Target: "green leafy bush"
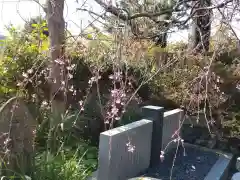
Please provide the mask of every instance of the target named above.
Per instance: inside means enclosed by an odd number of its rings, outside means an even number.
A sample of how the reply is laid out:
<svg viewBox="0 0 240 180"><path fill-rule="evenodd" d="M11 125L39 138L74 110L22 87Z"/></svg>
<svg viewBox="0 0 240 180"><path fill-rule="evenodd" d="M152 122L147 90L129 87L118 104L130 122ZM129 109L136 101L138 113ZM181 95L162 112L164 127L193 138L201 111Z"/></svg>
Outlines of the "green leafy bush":
<svg viewBox="0 0 240 180"><path fill-rule="evenodd" d="M4 49L4 53L0 60L0 82L1 80L0 92L1 94L16 93L20 90L24 90L31 91L34 87L38 86L40 78L37 77L41 75L41 72L46 64L45 64L48 59L46 54L42 53L47 49L48 45L47 43L47 39L43 37L41 41L36 40L35 36L36 32L30 34L24 35L20 32L12 27L10 30L10 36L6 40ZM20 89L19 87L24 87L24 89Z"/></svg>

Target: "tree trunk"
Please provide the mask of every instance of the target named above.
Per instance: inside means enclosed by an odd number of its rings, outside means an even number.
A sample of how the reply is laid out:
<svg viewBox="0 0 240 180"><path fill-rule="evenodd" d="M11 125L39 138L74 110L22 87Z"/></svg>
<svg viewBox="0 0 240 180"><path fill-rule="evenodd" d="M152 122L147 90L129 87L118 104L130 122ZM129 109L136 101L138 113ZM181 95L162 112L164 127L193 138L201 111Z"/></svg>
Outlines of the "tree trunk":
<svg viewBox="0 0 240 180"><path fill-rule="evenodd" d="M50 72L49 79L51 89L50 96L51 112L51 116L49 136L48 143L49 149L54 151L56 147L57 147L55 143L56 141L54 133L58 125L61 121L61 115L65 112L65 108L66 102L64 95L64 90L65 78L64 71L65 67L64 48L64 44L65 36L64 32L65 28L65 24L63 15L64 7L64 0L47 0L47 7L46 12L49 32L50 46L50 53L51 61L49 65Z"/></svg>
<svg viewBox="0 0 240 180"><path fill-rule="evenodd" d="M51 98L52 112L54 115L63 113L65 108L64 97L62 85L65 84L62 82L65 82L64 77L64 43L65 36L64 35L65 24L63 15L64 5L64 0L48 0L47 3L47 18L49 31L50 45L50 55L51 59L50 68L50 72L51 94Z"/></svg>
<svg viewBox="0 0 240 180"><path fill-rule="evenodd" d="M199 53L203 52L207 52L209 49L210 42L211 24L211 15L212 11L208 9L202 9L211 5L211 0L199 0L197 1L193 1L194 5L193 3L194 8L192 11L192 26L189 39L189 50L192 51ZM200 8L203 10L198 10Z"/></svg>

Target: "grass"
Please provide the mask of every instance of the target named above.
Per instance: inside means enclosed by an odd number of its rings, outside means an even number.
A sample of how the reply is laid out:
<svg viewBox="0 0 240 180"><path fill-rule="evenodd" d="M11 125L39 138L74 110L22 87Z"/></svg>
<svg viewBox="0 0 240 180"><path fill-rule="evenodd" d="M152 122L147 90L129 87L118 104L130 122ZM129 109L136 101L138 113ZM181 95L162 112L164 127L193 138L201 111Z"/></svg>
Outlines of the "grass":
<svg viewBox="0 0 240 180"><path fill-rule="evenodd" d="M32 179L37 180L83 180L87 178L96 168L97 164L97 156L93 147L89 149L84 152L79 147L75 152L74 151L65 149L66 150L61 150L57 155L53 155L46 151L39 154L35 157L35 170L36 170Z"/></svg>
<svg viewBox="0 0 240 180"><path fill-rule="evenodd" d="M97 159L96 148L91 147L83 153L81 148L79 148L75 151L66 149L60 151L55 155L51 154L47 151L42 152L37 154L34 158L35 163L32 175L27 175L32 180L83 180L88 178L97 167ZM6 178L8 179L27 180L26 175L12 172L14 174ZM6 177L0 175L0 180L4 180ZM5 171L10 171L9 169Z"/></svg>

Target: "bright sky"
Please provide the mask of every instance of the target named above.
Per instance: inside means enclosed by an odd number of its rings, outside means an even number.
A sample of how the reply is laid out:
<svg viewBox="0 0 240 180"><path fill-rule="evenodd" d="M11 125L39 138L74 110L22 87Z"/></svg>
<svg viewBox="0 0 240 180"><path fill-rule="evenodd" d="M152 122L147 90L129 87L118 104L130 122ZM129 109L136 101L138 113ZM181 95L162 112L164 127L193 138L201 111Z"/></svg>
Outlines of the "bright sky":
<svg viewBox="0 0 240 180"><path fill-rule="evenodd" d="M37 16L41 14L44 14L42 10L38 4L32 0L0 0L0 34L6 34L7 32L5 26L11 23L16 26L23 26L26 20L27 20L31 17ZM89 21L93 21L86 11L84 12L76 11L76 8L79 8L84 1L85 0L78 0L79 2L78 4L75 0L66 0L64 15L65 13L65 20L68 25L68 29L74 34L79 34L81 27L82 23L82 28L86 27L89 23ZM188 35L187 31L183 31L172 34L169 41L183 40L187 40ZM94 0L88 0L84 7L87 9L91 8L95 12L101 13L102 11L99 5L94 2ZM240 30L237 29L239 23L234 23L234 27L237 32L240 38ZM38 0L43 4L46 0Z"/></svg>
<svg viewBox="0 0 240 180"><path fill-rule="evenodd" d="M10 23L11 23L16 26L22 27L24 25L25 21L31 17L37 16L40 14L44 14L42 10L37 3L32 0L0 0L0 34L6 34L7 32L5 27ZM64 15L65 13L65 21L66 21L68 25L68 29L74 34L79 34L81 27L81 23L83 28L87 26L92 19L88 14L87 12L82 12L76 11L76 8L80 7L83 1L84 0L77 0L80 2L78 3L77 4L76 0L66 0L65 10ZM95 12L101 13L103 11L102 10L98 4L93 1L95 0L88 0L86 4L85 3L85 8L87 9L91 8ZM182 39L187 40L187 35L186 31L185 33L179 32L181 33L174 34L174 40L178 39L180 40ZM40 0L41 4L45 2L45 0Z"/></svg>
<svg viewBox="0 0 240 180"><path fill-rule="evenodd" d="M37 3L32 0L0 0L0 33L1 33L5 34L7 32L5 26L11 23L16 26L23 26L26 20L27 20L31 17L37 16L41 14L44 15L44 14L41 8ZM82 26L85 27L88 23L89 25L88 20L92 20L91 19L87 12L82 12L76 11L76 8L80 7L82 3L80 2L83 0L79 0L79 3L76 2L76 0L66 0L65 9L64 8L65 20L68 24L68 28L74 33L78 33L80 29L81 23L82 20ZM88 0L85 6L86 8L90 8L94 7L94 11L99 12L101 12L100 6L92 1L93 0ZM41 0L39 1L43 4L46 0Z"/></svg>

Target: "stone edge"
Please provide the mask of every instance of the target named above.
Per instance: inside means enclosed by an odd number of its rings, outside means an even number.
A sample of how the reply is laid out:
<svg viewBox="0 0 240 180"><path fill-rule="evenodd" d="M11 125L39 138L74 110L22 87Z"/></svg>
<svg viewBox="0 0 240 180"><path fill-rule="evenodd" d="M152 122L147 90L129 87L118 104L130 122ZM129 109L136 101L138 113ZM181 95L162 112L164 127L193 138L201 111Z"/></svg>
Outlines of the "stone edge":
<svg viewBox="0 0 240 180"><path fill-rule="evenodd" d="M204 180L226 180L228 175L229 167L230 169L231 162L233 159L233 155L229 153L224 153L224 152L212 149L210 149L196 145L188 144L189 143L184 143L184 146L192 147L196 147L202 149L202 150L217 153L219 156L219 158L214 165L210 170L206 177L205 176ZM224 169L224 171L219 171L220 169Z"/></svg>
<svg viewBox="0 0 240 180"><path fill-rule="evenodd" d="M230 158L224 156L220 156L216 163L214 165L211 169L210 171L204 179L205 180L226 180L228 175L229 167L230 169L231 159L228 159ZM220 171L220 169L222 170L224 171Z"/></svg>
<svg viewBox="0 0 240 180"><path fill-rule="evenodd" d="M138 127L139 127L146 124L152 123L152 121L147 119L141 119L141 120L133 122L129 124L124 125L119 127L108 130L101 133L100 136L102 135L111 137L112 136L118 135L118 134L126 132Z"/></svg>

